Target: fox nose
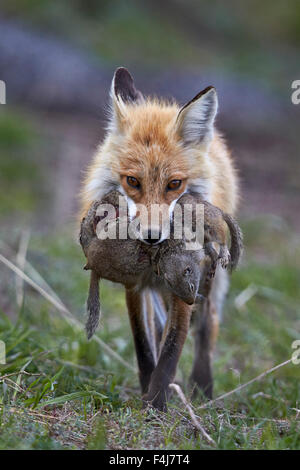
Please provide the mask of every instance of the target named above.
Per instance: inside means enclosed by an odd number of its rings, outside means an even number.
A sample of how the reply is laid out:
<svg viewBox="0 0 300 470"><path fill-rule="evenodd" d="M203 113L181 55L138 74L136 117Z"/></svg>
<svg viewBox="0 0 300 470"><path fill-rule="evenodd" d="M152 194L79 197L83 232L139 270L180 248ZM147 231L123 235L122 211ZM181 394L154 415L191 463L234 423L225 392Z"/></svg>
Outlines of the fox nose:
<svg viewBox="0 0 300 470"><path fill-rule="evenodd" d="M145 243L154 244L159 243L159 242L161 238L161 230L150 231L152 230L150 229L143 233L143 241L147 242Z"/></svg>

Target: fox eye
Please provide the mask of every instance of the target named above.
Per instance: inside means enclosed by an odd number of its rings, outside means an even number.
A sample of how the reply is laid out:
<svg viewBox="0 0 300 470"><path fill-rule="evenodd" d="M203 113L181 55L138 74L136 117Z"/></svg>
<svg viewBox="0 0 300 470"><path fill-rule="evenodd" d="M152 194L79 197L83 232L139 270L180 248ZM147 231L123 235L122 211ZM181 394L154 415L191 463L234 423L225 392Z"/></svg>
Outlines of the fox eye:
<svg viewBox="0 0 300 470"><path fill-rule="evenodd" d="M130 176L127 176L127 183L128 185L137 189L139 189L140 188L140 184L138 180L134 177Z"/></svg>
<svg viewBox="0 0 300 470"><path fill-rule="evenodd" d="M173 179L175 180L170 181L167 186L167 190L174 190L179 189L179 188L181 185L182 181L178 179Z"/></svg>

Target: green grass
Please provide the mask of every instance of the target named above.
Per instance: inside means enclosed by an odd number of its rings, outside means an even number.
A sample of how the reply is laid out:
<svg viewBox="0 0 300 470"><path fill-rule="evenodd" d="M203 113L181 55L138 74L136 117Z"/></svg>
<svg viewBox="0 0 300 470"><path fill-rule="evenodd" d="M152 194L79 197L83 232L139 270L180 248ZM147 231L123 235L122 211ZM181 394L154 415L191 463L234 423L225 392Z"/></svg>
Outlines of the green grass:
<svg viewBox="0 0 300 470"><path fill-rule="evenodd" d="M1 375L13 374L0 382L0 449L108 449L113 448L136 449L204 449L211 448L195 430L187 413L175 395L171 397L169 411L165 414L152 411L142 412L137 374L109 356L96 341L87 341L84 333L68 323L54 307L31 288L26 287L23 308L16 307L13 275L2 264L0 268L1 283L6 293L6 307L0 316L0 339L6 342L7 363L0 366ZM245 221L246 251L242 265L232 279L232 286L224 314L214 361L215 396L221 395L291 357L293 340L300 338L299 301L299 243L280 221L265 217L265 221L251 220ZM299 398L300 365L289 364L205 410L200 399L193 402L194 410L204 428L215 441L218 449L300 449ZM82 270L84 259L79 247L73 241L69 231L53 237L32 237L27 257L78 319L84 323L84 305L88 283L88 274ZM122 289L107 282L101 284L102 313L101 328L97 334L129 364L135 365L134 349ZM186 343L179 365L177 379L188 396L186 385L192 361L193 343L191 334ZM240 310L235 307L235 299L250 283L258 287L255 294Z"/></svg>

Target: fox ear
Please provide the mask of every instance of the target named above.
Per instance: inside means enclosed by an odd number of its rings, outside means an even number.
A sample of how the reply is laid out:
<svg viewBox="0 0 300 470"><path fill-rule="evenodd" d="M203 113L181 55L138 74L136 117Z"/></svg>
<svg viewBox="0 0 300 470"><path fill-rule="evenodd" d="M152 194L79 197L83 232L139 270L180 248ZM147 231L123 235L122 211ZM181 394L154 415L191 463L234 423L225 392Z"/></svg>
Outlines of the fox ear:
<svg viewBox="0 0 300 470"><path fill-rule="evenodd" d="M214 121L217 113L218 103L217 94L214 87L210 86L205 89L198 94L179 111L176 122L177 132L184 142L186 144L197 144L201 143L208 144L212 138L214 126Z"/></svg>
<svg viewBox="0 0 300 470"><path fill-rule="evenodd" d="M126 113L126 104L138 102L143 100L143 94L135 88L134 81L131 75L127 69L123 67L121 67L116 70L112 81L111 88L111 95L113 110L112 121L113 127L120 130L124 124Z"/></svg>
<svg viewBox="0 0 300 470"><path fill-rule="evenodd" d="M134 82L133 78L127 69L123 67L119 67L115 72L112 83L112 91L111 89L112 94L116 99L120 99L126 103L135 102L143 99L142 93L135 88Z"/></svg>

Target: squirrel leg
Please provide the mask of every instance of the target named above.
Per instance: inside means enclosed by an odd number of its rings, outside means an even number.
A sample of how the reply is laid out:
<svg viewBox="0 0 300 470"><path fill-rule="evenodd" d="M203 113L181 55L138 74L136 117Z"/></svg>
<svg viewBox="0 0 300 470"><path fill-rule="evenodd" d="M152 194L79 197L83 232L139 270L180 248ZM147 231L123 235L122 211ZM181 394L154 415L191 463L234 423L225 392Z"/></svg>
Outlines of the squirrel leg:
<svg viewBox="0 0 300 470"><path fill-rule="evenodd" d="M218 259L219 256L213 245L213 242L205 242L204 244L204 248L206 255L208 255L211 259L213 263L216 263Z"/></svg>
<svg viewBox="0 0 300 470"><path fill-rule="evenodd" d="M226 245L224 244L225 245L220 245L220 249L218 259L222 267L223 268L225 269L230 265L231 259L230 253Z"/></svg>

